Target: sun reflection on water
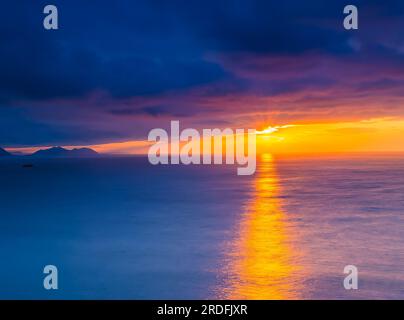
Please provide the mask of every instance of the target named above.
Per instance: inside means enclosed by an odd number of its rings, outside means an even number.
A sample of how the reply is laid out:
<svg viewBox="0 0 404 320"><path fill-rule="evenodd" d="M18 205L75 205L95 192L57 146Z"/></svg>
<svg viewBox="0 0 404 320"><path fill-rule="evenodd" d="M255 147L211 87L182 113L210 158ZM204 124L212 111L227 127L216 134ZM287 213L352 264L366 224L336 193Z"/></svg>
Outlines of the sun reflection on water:
<svg viewBox="0 0 404 320"><path fill-rule="evenodd" d="M300 283L298 274L300 269L296 262L297 254L291 245L291 241L294 233L293 228L286 220L285 214L280 207L279 198L279 183L271 154L262 155L259 167L254 181L251 199L247 204L239 226L239 230L237 236L227 248L228 256L224 270L226 281L219 290L219 298L228 299L299 299L299 289Z"/></svg>

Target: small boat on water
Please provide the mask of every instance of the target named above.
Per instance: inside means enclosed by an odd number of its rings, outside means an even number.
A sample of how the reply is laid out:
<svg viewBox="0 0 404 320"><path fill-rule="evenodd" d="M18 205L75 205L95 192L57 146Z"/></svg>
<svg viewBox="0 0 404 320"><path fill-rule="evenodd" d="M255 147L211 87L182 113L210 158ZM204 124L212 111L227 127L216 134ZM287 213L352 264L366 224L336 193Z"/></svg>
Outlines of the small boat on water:
<svg viewBox="0 0 404 320"><path fill-rule="evenodd" d="M33 164L23 164L22 167L25 168L32 168L33 166Z"/></svg>

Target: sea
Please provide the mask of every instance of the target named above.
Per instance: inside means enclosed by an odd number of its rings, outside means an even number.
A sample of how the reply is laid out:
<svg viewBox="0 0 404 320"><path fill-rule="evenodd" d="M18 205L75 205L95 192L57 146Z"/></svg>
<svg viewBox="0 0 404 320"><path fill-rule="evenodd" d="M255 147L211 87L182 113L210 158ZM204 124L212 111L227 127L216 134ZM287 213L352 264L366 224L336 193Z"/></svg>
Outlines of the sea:
<svg viewBox="0 0 404 320"><path fill-rule="evenodd" d="M20 156L0 159L0 299L404 299L404 157L398 155L293 156L281 157L265 154L258 159L256 174L249 176L238 176L235 165L151 165L145 157L117 157L45 159ZM50 265L57 269L57 290L46 290L44 286L48 274L43 269ZM346 288L347 277L358 286Z"/></svg>

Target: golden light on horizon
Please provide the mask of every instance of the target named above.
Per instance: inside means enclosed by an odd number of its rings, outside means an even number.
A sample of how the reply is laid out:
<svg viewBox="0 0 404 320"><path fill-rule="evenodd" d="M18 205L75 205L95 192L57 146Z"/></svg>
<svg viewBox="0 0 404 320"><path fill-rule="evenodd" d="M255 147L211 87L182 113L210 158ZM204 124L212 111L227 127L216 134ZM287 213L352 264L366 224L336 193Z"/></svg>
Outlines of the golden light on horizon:
<svg viewBox="0 0 404 320"><path fill-rule="evenodd" d="M263 129L255 131L257 139L257 154L263 154L267 153L278 154L313 153L313 154L328 153L363 152L374 152L378 153L387 152L404 152L404 143L401 142L404 135L404 119L400 118L387 117L385 118L366 119L357 121L340 121L323 123L319 122L264 126ZM131 154L146 155L151 142L145 140L133 140L129 141L87 145L65 146L66 148L85 147L89 147L100 153L123 154ZM52 146L43 146L41 147L22 147L6 148L9 152L32 153L42 148L47 148Z"/></svg>
<svg viewBox="0 0 404 320"><path fill-rule="evenodd" d="M310 123L294 125L277 126L269 127L263 130L257 132L257 143L258 153L273 153L277 154L300 153L332 153L355 152L404 152L404 145L401 140L404 135L404 120L392 118L380 118L350 122Z"/></svg>

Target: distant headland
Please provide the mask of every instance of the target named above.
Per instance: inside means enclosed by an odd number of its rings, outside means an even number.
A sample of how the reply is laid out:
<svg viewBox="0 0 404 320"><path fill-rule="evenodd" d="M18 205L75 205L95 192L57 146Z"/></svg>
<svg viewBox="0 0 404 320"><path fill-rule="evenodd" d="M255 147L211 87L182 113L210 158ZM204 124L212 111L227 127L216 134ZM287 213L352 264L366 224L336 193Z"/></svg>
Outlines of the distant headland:
<svg viewBox="0 0 404 320"><path fill-rule="evenodd" d="M23 155L26 156L49 158L81 158L96 157L100 154L90 148L78 148L68 149L61 147L53 147L45 149L41 149L29 155ZM7 151L0 147L0 157L21 156L19 155L13 154Z"/></svg>
<svg viewBox="0 0 404 320"><path fill-rule="evenodd" d="M12 154L1 148L0 149L0 157L11 156Z"/></svg>

